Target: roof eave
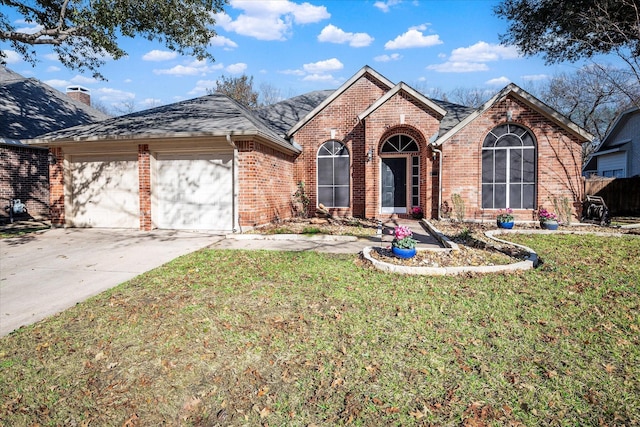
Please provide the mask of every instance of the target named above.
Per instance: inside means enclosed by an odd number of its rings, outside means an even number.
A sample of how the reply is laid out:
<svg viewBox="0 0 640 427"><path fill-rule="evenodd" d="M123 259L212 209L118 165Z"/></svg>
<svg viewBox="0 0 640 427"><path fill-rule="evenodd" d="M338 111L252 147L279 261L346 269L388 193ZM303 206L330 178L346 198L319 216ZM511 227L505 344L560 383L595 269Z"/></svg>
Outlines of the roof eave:
<svg viewBox="0 0 640 427"><path fill-rule="evenodd" d="M534 97L530 95L515 84L511 83L493 97L451 129L436 140L432 145L440 146L468 124L474 120L496 103L498 101L505 98L509 95L512 94L528 105L585 142L593 140L594 136Z"/></svg>
<svg viewBox="0 0 640 427"><path fill-rule="evenodd" d="M358 120L361 121L371 114L377 109L385 103L392 97L401 91L404 91L416 99L424 105L444 117L446 115L447 111L403 82L400 82L376 101L376 102L358 116Z"/></svg>
<svg viewBox="0 0 640 427"><path fill-rule="evenodd" d="M176 132L157 134L131 134L100 136L76 137L53 139L40 138L23 141L28 145L49 147L54 146L74 145L79 143L96 142L120 142L169 139L182 138L193 138L214 137L225 138L229 135L231 138L238 137L251 137L257 139L264 144L283 151L287 151L293 154L298 154L302 152L284 140L278 140L266 133L258 130L240 131L225 130L227 131L203 132Z"/></svg>

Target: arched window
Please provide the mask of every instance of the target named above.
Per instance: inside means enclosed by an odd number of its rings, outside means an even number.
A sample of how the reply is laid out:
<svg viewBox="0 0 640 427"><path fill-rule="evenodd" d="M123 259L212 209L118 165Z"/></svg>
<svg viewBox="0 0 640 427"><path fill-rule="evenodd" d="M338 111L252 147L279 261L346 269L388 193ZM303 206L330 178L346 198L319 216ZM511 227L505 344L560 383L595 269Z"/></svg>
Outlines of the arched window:
<svg viewBox="0 0 640 427"><path fill-rule="evenodd" d="M326 142L319 148L317 156L317 185L318 203L321 203L327 207L350 207L350 164L349 153L347 149L341 142L332 140Z"/></svg>
<svg viewBox="0 0 640 427"><path fill-rule="evenodd" d="M485 138L482 150L482 207L488 209L510 208L517 209L533 209L535 205L536 181L536 152L535 141L531 133L522 127L514 124L504 124L493 129Z"/></svg>
<svg viewBox="0 0 640 427"><path fill-rule="evenodd" d="M391 154L394 153L409 153L418 152L418 146L416 142L410 137L406 135L399 134L391 137L383 144L381 151L383 153Z"/></svg>

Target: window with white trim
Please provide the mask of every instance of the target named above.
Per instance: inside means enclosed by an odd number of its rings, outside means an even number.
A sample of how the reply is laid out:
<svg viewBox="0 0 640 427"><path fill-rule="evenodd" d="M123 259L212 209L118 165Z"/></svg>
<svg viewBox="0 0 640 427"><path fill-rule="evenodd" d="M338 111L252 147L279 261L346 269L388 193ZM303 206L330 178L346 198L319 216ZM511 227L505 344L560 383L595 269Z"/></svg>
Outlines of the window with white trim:
<svg viewBox="0 0 640 427"><path fill-rule="evenodd" d="M509 123L494 128L486 137L483 143L482 154L482 207L486 209L499 209L503 208L522 209L531 209L535 208L536 186L536 150L535 141L532 134L523 127Z"/></svg>
<svg viewBox="0 0 640 427"><path fill-rule="evenodd" d="M322 203L326 207L350 207L350 160L349 153L345 145L338 141L332 140L326 142L319 148L317 156L317 184L318 204Z"/></svg>

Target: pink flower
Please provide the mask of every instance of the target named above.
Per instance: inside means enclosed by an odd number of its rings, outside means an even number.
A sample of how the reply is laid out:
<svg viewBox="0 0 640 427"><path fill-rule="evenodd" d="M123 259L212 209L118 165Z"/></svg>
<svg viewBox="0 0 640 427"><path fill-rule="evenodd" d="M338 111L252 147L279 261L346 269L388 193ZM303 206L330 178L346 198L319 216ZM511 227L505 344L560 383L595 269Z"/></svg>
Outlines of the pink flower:
<svg viewBox="0 0 640 427"><path fill-rule="evenodd" d="M412 232L411 231L408 227L404 226L397 226L394 231L396 239L401 240L407 237L411 237L412 236Z"/></svg>

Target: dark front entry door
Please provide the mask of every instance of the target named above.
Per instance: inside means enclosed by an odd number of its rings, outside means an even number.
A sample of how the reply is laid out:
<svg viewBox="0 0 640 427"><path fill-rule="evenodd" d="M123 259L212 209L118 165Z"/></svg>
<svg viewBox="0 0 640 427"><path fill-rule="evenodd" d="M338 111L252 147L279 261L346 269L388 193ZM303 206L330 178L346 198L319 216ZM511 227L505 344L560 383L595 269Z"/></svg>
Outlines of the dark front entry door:
<svg viewBox="0 0 640 427"><path fill-rule="evenodd" d="M383 158L381 171L382 213L406 213L407 199L406 187L407 185L407 175L406 158Z"/></svg>

